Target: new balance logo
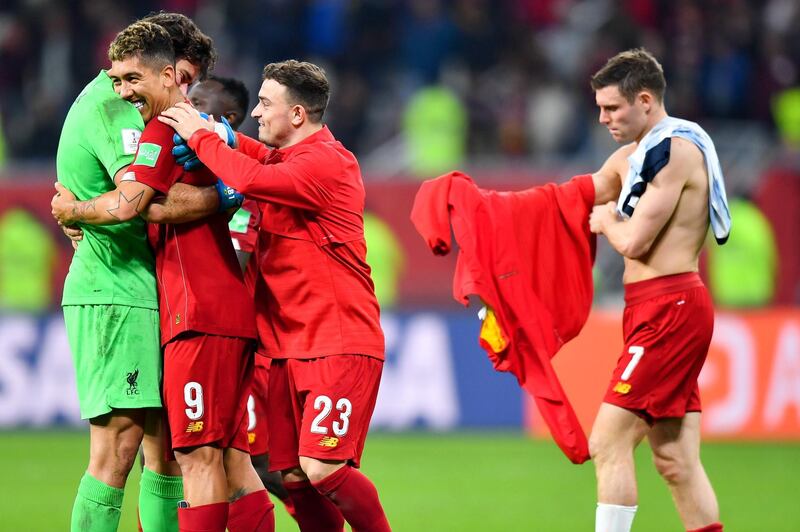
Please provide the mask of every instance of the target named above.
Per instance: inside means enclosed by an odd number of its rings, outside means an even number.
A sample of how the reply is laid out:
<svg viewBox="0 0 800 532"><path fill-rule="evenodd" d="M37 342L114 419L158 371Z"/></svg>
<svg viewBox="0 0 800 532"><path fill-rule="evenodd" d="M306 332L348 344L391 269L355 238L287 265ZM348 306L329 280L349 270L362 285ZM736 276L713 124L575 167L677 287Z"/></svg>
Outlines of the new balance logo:
<svg viewBox="0 0 800 532"><path fill-rule="evenodd" d="M324 447L333 448L337 446L339 442L339 439L335 437L325 436L320 441L318 445Z"/></svg>
<svg viewBox="0 0 800 532"><path fill-rule="evenodd" d="M126 378L129 387L126 391L127 395L139 395L137 381L139 373L138 367L135 371L127 373Z"/></svg>
<svg viewBox="0 0 800 532"><path fill-rule="evenodd" d="M622 394L626 394L630 392L631 388L631 384L619 381L613 388L613 391Z"/></svg>
<svg viewBox="0 0 800 532"><path fill-rule="evenodd" d="M185 432L188 433L193 433L202 431L204 426L204 422L202 421L195 421L189 423Z"/></svg>

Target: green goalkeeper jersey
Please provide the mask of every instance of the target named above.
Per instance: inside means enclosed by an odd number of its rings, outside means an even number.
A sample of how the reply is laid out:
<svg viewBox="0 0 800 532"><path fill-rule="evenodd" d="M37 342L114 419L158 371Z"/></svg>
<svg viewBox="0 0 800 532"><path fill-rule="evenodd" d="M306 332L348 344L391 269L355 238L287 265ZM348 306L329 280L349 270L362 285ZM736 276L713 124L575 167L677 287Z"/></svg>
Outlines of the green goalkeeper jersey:
<svg viewBox="0 0 800 532"><path fill-rule="evenodd" d="M70 108L62 129L56 160L58 180L81 200L90 199L115 188L114 177L117 171L132 163L144 124L138 111L114 92L112 81L102 70L97 77L84 88ZM117 225L97 226L81 224L84 236L75 253L65 282L62 305L115 304L154 309L158 308L153 254L147 241L146 223L139 217Z"/></svg>

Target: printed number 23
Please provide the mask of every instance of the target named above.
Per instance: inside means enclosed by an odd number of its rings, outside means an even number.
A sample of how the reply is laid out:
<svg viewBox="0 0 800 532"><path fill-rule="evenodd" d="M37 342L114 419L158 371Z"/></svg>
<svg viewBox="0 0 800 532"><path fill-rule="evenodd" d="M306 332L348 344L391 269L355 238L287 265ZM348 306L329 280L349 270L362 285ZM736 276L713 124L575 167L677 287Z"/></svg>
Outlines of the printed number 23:
<svg viewBox="0 0 800 532"><path fill-rule="evenodd" d="M621 376L621 380L626 381L628 380L644 354L644 347L640 346L631 346L628 352L633 355L631 361L629 362Z"/></svg>
<svg viewBox="0 0 800 532"><path fill-rule="evenodd" d="M333 402L330 397L323 395L318 395L314 402L314 410L321 410L319 414L314 418L310 429L312 433L321 434L328 434L328 428L319 424L331 413L333 406ZM349 418L352 412L352 406L350 401L346 398L340 398L336 403L336 410L340 412L340 421L335 421L332 423L333 433L337 436L341 437L347 434L349 426Z"/></svg>

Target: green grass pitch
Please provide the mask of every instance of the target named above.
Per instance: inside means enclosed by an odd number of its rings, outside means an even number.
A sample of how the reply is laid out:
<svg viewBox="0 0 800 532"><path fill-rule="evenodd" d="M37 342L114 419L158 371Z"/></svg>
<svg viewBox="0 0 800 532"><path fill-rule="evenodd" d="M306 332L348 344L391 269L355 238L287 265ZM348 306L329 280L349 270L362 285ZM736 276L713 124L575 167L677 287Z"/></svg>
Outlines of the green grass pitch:
<svg viewBox="0 0 800 532"><path fill-rule="evenodd" d="M592 465L572 466L551 442L531 440L518 433L391 434L377 433L368 440L363 469L376 484L393 529L397 531L593 531L595 497ZM0 530L29 531L68 530L69 516L77 483L88 458L88 435L84 432L0 432ZM703 460L717 492L726 529L733 532L800 531L800 443L704 443L702 451ZM640 507L634 522L634 531L678 531L682 529L667 490L654 471L646 444L637 451ZM129 478L120 531L134 531L138 471ZM276 514L278 531L298 530L278 502Z"/></svg>

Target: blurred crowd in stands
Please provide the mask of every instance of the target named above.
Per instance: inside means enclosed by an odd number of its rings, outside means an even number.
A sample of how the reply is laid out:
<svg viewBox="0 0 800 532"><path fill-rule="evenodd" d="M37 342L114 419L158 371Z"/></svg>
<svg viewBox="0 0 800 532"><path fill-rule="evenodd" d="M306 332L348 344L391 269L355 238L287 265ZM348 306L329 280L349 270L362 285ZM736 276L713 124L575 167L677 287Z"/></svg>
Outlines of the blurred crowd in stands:
<svg viewBox="0 0 800 532"><path fill-rule="evenodd" d="M51 167L63 119L77 92L108 63L105 50L116 32L135 19L160 9L188 14L215 40L220 56L215 73L244 80L254 101L264 63L289 58L307 59L325 66L335 87L326 121L337 137L360 157L368 181L404 176L432 177L448 169L467 168L479 176L563 176L595 169L614 147L604 128L597 125L597 113L587 78L612 55L626 48L645 46L662 61L668 83L666 102L670 114L700 122L715 138L729 182L729 194L760 208L741 216L770 217L751 247L737 251L746 259L760 253L770 288L745 306L772 301L777 269L793 270L778 302L800 303L800 251L794 243L800 227L800 216L780 207L800 200L800 38L800 2L793 0L142 0L133 3L113 0L4 0L0 6L0 170L39 165ZM742 230L735 217L730 249L735 258L735 235ZM242 130L254 134L254 121L247 120ZM736 280L739 273L723 271L718 275Z"/></svg>
<svg viewBox="0 0 800 532"><path fill-rule="evenodd" d="M0 9L0 111L8 158L18 160L53 157L63 116L77 93L107 62L105 49L117 31L136 18L156 10L176 10L191 16L214 38L221 53L217 73L242 78L255 90L263 63L297 56L324 64L336 82L329 121L337 136L362 157L409 129L435 127L440 120L454 139L439 150L452 151L452 158L530 158L576 154L588 144L596 115L587 79L606 59L621 49L644 45L662 60L669 84L667 100L671 114L695 120L746 120L772 126L774 97L797 83L800 66L800 5L792 0L143 0L134 2L107 0L4 0ZM428 110L442 110L427 119Z"/></svg>

